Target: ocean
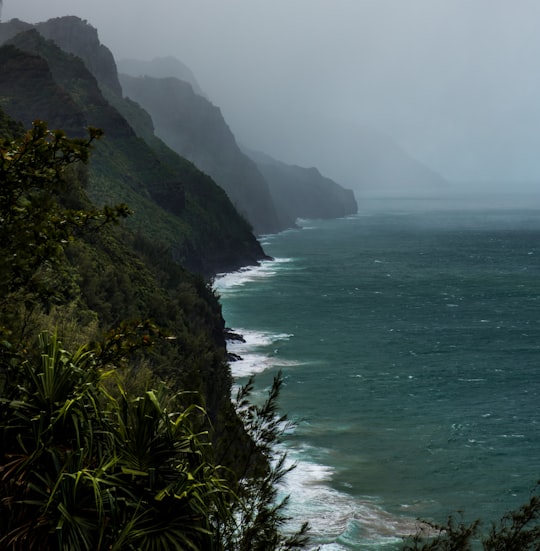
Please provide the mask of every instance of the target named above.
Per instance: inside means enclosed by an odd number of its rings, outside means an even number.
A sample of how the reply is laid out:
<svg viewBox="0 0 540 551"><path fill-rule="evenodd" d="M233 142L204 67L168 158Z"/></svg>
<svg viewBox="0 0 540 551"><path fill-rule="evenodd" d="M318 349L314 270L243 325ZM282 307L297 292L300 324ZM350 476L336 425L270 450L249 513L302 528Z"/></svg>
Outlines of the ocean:
<svg viewBox="0 0 540 551"><path fill-rule="evenodd" d="M420 519L442 522L460 510L463 520L483 519L486 525L526 501L540 476L540 209L453 209L388 207L382 202L378 207L341 220L300 220L300 228L262 238L262 245L275 260L215 279L227 325L245 337L245 343L230 343L230 350L244 358L231 364L238 385L256 373L256 387L263 393L279 369L285 379L279 405L295 426L283 438L289 458L297 463L283 490L291 495L290 513L297 521L309 520L313 542L324 551L400 549L403 535L416 531Z"/></svg>

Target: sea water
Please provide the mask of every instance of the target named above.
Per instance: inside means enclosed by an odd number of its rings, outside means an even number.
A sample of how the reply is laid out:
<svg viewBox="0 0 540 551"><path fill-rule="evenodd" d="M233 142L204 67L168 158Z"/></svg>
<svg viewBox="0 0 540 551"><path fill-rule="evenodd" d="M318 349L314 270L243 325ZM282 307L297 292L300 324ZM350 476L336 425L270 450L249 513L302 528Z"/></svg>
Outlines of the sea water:
<svg viewBox="0 0 540 551"><path fill-rule="evenodd" d="M290 515L310 522L313 541L325 551L368 549L399 549L404 535L415 532L420 518L440 522L460 510L464 520L483 518L486 524L526 501L540 476L540 210L489 210L379 209L343 219L327 221L300 221L300 228L264 238L264 250L276 260L216 279L227 324L245 337L245 343L231 343L231 350L244 358L231 366L239 385L251 374L257 374L257 388L264 389L279 369L285 381L279 404L295 425L285 436L285 448L297 467L289 476L286 491L291 494Z"/></svg>

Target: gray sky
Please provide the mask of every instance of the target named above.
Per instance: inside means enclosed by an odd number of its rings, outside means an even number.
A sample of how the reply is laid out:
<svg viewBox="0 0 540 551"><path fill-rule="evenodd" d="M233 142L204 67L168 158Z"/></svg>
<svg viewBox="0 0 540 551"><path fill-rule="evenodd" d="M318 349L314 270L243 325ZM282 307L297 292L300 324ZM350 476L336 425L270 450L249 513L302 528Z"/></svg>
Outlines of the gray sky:
<svg viewBox="0 0 540 551"><path fill-rule="evenodd" d="M173 54L190 67L210 99L219 106L239 141L289 162L320 168L331 178L340 174L335 152L362 128L373 128L392 137L412 155L451 180L540 181L540 0L151 0L4 0L2 19L15 17L32 22L69 14L81 16L98 29L101 39L118 58L131 57L146 59Z"/></svg>

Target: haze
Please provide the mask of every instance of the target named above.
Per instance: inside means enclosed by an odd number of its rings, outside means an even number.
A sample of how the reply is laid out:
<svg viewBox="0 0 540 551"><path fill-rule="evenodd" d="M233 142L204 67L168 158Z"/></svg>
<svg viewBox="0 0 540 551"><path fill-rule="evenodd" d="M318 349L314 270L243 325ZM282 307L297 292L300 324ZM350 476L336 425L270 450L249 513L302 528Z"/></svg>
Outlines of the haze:
<svg viewBox="0 0 540 551"><path fill-rule="evenodd" d="M355 185L354 158L344 162L344 151L355 157L350 141L367 128L392 137L405 151L449 180L515 189L531 189L540 178L540 72L538 67L540 4L537 0L277 0L270 2L247 0L156 0L150 3L137 0L4 0L2 20L14 18L35 22L62 15L78 15L97 28L102 42L119 58L150 59L171 54L190 67L207 96L221 109L239 142L290 163L316 167L345 185Z"/></svg>

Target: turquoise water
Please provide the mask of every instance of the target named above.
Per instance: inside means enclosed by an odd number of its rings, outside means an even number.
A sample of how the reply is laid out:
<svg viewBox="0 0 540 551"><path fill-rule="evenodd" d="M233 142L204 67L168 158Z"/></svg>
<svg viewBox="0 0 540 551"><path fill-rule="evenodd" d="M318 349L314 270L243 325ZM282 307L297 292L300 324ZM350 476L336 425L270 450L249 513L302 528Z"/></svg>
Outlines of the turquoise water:
<svg viewBox="0 0 540 551"><path fill-rule="evenodd" d="M417 517L443 521L449 513L461 510L467 518L497 519L506 511L526 501L540 474L540 210L451 211L391 210L361 213L354 217L330 221L304 221L300 229L264 238L265 251L276 259L257 268L225 276L216 282L228 326L245 335L247 343L231 345L245 359L231 366L238 380L257 372L258 388L264 388L279 368L286 379L280 403L296 426L285 439L289 454L299 465L289 479L292 515L311 521L315 541L325 550L398 548L402 535L414 531Z"/></svg>

